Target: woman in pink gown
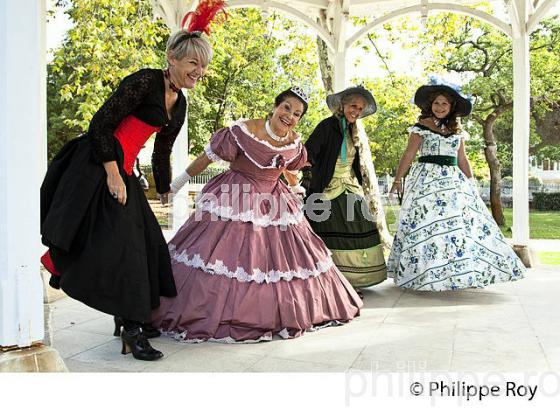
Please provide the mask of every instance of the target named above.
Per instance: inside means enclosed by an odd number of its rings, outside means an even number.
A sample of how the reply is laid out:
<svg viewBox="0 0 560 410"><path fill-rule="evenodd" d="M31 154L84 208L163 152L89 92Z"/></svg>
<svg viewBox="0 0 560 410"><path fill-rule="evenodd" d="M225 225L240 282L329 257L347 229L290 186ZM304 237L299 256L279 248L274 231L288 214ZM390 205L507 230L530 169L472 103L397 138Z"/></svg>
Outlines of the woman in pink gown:
<svg viewBox="0 0 560 410"><path fill-rule="evenodd" d="M213 178L204 188L197 201L196 210L169 243L174 278L178 294L175 298L162 297L160 306L153 316L153 325L182 341L197 342L209 340L227 342L251 342L271 339L273 335L289 338L298 337L306 331L325 326L344 323L358 315L363 302L335 266L325 245L311 229L303 214L303 203L280 178L283 172L295 171L303 167L307 159L306 149L293 129L307 110L307 96L296 86L276 96L273 112L267 120L252 120L241 122L215 132L202 155L195 160L184 173L173 181L172 190L176 192L187 180L201 172L213 161L223 160L230 163L229 170Z"/></svg>

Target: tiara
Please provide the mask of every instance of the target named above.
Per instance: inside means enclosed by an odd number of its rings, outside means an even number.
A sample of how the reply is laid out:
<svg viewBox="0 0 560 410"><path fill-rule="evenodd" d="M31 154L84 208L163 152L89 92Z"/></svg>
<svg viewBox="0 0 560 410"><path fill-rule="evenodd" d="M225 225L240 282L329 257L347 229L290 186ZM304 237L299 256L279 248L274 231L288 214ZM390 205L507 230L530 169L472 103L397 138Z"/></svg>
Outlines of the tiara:
<svg viewBox="0 0 560 410"><path fill-rule="evenodd" d="M301 99L307 104L308 104L309 100L309 96L301 87L297 86L292 86L290 89L290 91Z"/></svg>

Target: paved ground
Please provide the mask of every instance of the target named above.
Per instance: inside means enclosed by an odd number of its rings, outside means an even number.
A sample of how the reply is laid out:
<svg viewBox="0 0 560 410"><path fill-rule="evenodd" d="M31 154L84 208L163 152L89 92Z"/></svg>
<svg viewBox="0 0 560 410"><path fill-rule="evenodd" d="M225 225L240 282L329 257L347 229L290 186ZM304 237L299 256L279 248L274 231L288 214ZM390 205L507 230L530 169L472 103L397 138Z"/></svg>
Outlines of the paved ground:
<svg viewBox="0 0 560 410"><path fill-rule="evenodd" d="M560 240L556 239L532 239L530 242L532 249L537 252L560 252ZM507 240L511 243L511 238Z"/></svg>
<svg viewBox="0 0 560 410"><path fill-rule="evenodd" d="M182 344L164 336L154 340L153 345L164 352L165 359L152 363L138 361L120 354L120 340L112 335L112 318L89 308L61 294L50 294L59 299L51 303L54 333L54 347L60 352L70 371L80 372L341 372L349 370L410 371L560 371L560 310L557 305L560 292L560 266L542 266L530 270L526 279L515 283L499 284L483 290L437 293L424 293L404 291L395 287L390 279L365 291L365 306L360 317L345 326L325 329L291 340L277 340L249 345L230 345L214 343Z"/></svg>

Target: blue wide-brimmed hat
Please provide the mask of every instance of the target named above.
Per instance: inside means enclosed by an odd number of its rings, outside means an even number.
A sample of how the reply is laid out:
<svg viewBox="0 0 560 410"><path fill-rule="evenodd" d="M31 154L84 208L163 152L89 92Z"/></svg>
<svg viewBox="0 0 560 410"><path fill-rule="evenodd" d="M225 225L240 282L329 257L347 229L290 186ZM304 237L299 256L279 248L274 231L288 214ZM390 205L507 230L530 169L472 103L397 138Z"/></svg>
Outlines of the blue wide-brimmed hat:
<svg viewBox="0 0 560 410"><path fill-rule="evenodd" d="M364 98L366 102L366 106L362 112L359 118L363 118L368 116L376 112L377 108L375 100L372 94L366 89L362 86L354 86L346 89L338 93L331 94L327 96L326 101L328 107L333 113L340 107L342 98L347 95L358 95Z"/></svg>
<svg viewBox="0 0 560 410"><path fill-rule="evenodd" d="M464 117L470 115L472 108L472 103L469 96L466 96L461 93L461 88L459 85L448 82L438 77L432 76L429 83L420 87L416 92L414 98L414 102L420 109L431 109L429 98L433 93L441 92L452 95L455 100L455 111L459 117Z"/></svg>

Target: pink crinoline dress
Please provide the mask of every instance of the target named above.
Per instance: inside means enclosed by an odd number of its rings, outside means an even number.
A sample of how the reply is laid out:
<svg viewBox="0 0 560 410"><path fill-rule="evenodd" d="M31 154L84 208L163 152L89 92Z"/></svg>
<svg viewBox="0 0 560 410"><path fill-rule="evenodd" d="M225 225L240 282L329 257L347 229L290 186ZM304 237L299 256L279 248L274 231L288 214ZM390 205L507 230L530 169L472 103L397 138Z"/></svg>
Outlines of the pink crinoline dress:
<svg viewBox="0 0 560 410"><path fill-rule="evenodd" d="M286 146L276 147L255 138L240 121L215 133L205 151L212 160L223 160L231 163L228 170L209 181L197 199L196 210L169 243L173 270L178 296L173 298L162 297L160 306L153 314L153 325L180 341L193 342L209 341L234 342L253 342L271 339L275 335L285 338L297 337L308 331L322 327L347 322L359 314L363 302L333 263L329 251L321 240L311 229L303 214L303 202L279 179L283 169L296 170L305 165L307 154L299 139Z"/></svg>

